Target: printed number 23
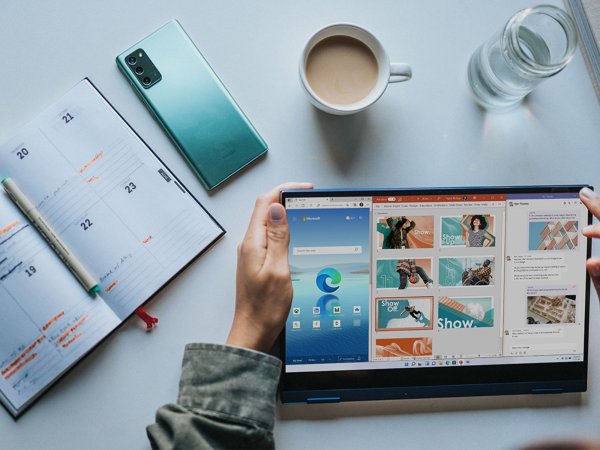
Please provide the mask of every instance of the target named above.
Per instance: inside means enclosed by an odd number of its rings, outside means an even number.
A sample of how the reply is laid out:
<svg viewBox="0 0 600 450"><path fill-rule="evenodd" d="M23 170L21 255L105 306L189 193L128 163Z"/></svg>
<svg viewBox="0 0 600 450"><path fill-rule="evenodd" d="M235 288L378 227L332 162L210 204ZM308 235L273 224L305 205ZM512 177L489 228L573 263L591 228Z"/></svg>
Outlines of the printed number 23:
<svg viewBox="0 0 600 450"><path fill-rule="evenodd" d="M133 190L137 189L136 188L136 186L133 182L129 182L128 184L124 186L124 188L128 194L131 194Z"/></svg>
<svg viewBox="0 0 600 450"><path fill-rule="evenodd" d="M86 231L94 224L88 219L84 219L80 224L84 231Z"/></svg>

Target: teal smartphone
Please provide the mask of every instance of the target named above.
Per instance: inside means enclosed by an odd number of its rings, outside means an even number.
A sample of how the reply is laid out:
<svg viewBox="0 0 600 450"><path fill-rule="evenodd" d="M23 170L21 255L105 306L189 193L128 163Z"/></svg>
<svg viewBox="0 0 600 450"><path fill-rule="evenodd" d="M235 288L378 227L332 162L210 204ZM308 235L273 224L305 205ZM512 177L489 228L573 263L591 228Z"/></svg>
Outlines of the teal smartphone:
<svg viewBox="0 0 600 450"><path fill-rule="evenodd" d="M174 19L115 58L117 65L190 165L206 188L211 190L267 152L267 145L242 111L178 21Z"/></svg>

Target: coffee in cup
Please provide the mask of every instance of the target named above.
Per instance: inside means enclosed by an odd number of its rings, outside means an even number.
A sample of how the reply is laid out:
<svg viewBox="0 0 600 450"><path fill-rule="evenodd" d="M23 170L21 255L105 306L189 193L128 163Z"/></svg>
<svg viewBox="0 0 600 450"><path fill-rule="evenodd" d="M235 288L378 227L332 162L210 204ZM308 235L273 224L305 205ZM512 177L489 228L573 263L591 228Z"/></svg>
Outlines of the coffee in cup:
<svg viewBox="0 0 600 450"><path fill-rule="evenodd" d="M318 108L329 113L341 115L355 113L364 109L379 99L390 82L407 81L413 76L410 66L402 63L390 63L387 54L377 39L369 32L355 25L347 24L335 24L319 30L309 40L304 49L300 64L300 76L302 84L312 103Z"/></svg>
<svg viewBox="0 0 600 450"><path fill-rule="evenodd" d="M320 98L330 103L344 105L355 103L368 96L377 83L378 75L378 64L375 55L364 43L350 36L338 35L325 38L316 44L309 53L306 62L306 77L309 85Z"/></svg>

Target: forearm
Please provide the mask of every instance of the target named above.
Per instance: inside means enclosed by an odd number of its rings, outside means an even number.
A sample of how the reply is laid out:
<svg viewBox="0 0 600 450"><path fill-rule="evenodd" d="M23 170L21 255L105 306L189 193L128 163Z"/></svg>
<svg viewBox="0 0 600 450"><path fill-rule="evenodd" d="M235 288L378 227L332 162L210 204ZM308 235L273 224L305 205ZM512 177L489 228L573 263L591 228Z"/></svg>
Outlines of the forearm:
<svg viewBox="0 0 600 450"><path fill-rule="evenodd" d="M280 360L266 354L240 348L211 344L188 344L184 355L178 403L163 406L156 413L156 423L146 428L153 448L270 448L274 446L272 434L275 410L276 392L281 366Z"/></svg>

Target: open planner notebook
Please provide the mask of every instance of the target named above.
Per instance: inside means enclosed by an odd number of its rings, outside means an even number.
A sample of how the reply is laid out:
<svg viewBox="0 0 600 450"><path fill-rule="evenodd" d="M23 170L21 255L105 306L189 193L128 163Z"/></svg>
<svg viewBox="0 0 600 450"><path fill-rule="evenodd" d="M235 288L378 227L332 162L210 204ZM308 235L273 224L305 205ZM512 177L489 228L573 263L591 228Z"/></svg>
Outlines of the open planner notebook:
<svg viewBox="0 0 600 450"><path fill-rule="evenodd" d="M47 388L118 326L197 256L224 234L223 230L142 141L88 80L84 79L62 98L0 147L0 177L11 177L67 246L95 278L101 289L98 295L90 296L3 190L0 194L0 401L13 416L18 416Z"/></svg>

